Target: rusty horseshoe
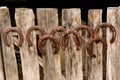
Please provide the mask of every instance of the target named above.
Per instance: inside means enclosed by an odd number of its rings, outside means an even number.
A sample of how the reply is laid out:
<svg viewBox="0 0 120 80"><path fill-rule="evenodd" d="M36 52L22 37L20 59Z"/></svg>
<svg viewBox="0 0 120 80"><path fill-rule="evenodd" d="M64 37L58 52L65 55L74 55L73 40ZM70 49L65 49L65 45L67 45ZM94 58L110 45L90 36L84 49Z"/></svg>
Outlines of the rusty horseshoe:
<svg viewBox="0 0 120 80"><path fill-rule="evenodd" d="M89 39L93 38L93 33L91 28L85 25L80 25L75 28L75 29L77 32L81 29L83 29L87 30L90 35L90 38Z"/></svg>
<svg viewBox="0 0 120 80"><path fill-rule="evenodd" d="M19 43L16 45L19 47L21 47L24 40L24 39L21 29L17 27L6 27L3 32L3 36L4 42L9 48L10 44L8 43L7 36L10 31L14 31L17 32L20 38Z"/></svg>
<svg viewBox="0 0 120 80"><path fill-rule="evenodd" d="M50 34L54 36L55 33L58 32L62 32L66 30L64 27L60 26L59 26L57 27L56 27L52 30Z"/></svg>
<svg viewBox="0 0 120 80"><path fill-rule="evenodd" d="M39 26L34 26L30 27L27 31L26 35L26 39L28 43L29 46L32 46L32 43L30 39L30 35L33 30L39 30L40 31L42 35L46 34L45 30ZM45 42L44 41L44 43L45 43Z"/></svg>
<svg viewBox="0 0 120 80"><path fill-rule="evenodd" d="M104 23L106 22L100 24L95 28L94 33L94 37L97 37L97 34L101 26L102 27L109 27L112 32L112 37L110 41L110 43L113 43L115 41L116 35L116 31L114 27L114 26L109 23Z"/></svg>
<svg viewBox="0 0 120 80"><path fill-rule="evenodd" d="M60 44L62 49L65 50L65 49L68 45L69 40L65 40L64 36L65 37L69 35L67 34L74 34L75 37L74 38L75 43L77 46L77 48L75 49L79 50L80 50L80 49L82 45L82 38L80 37L78 32L74 30L67 30L69 31L64 31L60 39Z"/></svg>
<svg viewBox="0 0 120 80"><path fill-rule="evenodd" d="M52 42L53 40L53 42L55 45L55 50L54 54L56 54L58 52L59 48L58 42L57 41L55 37L51 35L46 35L48 34L44 35L38 40L38 47L40 52L44 55L45 55L45 51L42 49L43 45L42 44L44 40L50 39ZM45 40L45 42L46 42L46 41Z"/></svg>
<svg viewBox="0 0 120 80"><path fill-rule="evenodd" d="M57 26L59 27L56 27L52 30L50 34L54 36L56 32L63 32L67 30L63 27L61 26ZM60 40L59 42L57 38L57 40L60 45ZM65 38L68 39L70 37ZM54 47L54 43L52 46Z"/></svg>
<svg viewBox="0 0 120 80"><path fill-rule="evenodd" d="M98 38L96 37L91 39L86 43L86 47L88 54L92 57L96 58L96 55L92 53L91 49L90 51L90 46L92 43L97 41L98 42L102 42L105 47L105 51L107 48L107 44L102 38Z"/></svg>

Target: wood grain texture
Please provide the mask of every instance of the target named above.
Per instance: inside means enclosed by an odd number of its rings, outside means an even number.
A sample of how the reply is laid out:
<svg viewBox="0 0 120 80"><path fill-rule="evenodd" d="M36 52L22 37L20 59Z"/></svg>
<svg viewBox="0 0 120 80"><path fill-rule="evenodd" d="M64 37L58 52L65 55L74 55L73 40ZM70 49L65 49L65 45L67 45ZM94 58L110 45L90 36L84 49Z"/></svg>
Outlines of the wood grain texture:
<svg viewBox="0 0 120 80"><path fill-rule="evenodd" d="M103 80L103 68L102 63L103 55L102 57L103 53L103 45L100 43L97 44L93 43L93 49L92 47L93 51L93 54L97 55L96 56L96 58L94 58L88 59L89 63L87 64L89 65L88 68L89 66L88 73L88 80ZM90 28L91 26L94 30L96 26L102 22L102 11L103 10L99 9L94 10L96 9L92 10L89 10L88 13L88 23L90 26ZM102 37L102 32L100 29L98 37Z"/></svg>
<svg viewBox="0 0 120 80"><path fill-rule="evenodd" d="M10 32L7 38L8 38L8 39L10 43L10 47L7 47L4 42L3 39L3 29L5 29L7 27L11 27L11 22L10 18L9 9L6 7L0 7L0 27L1 37L2 47L3 59L4 63L5 75L6 79L4 78L4 74L3 70L2 63L0 65L0 80L18 80L18 72L16 59L15 54L13 43L12 33ZM0 62L1 62L1 58L0 57ZM1 53L0 55L1 57Z"/></svg>
<svg viewBox="0 0 120 80"><path fill-rule="evenodd" d="M83 80L83 76L82 65L82 49L81 49L78 51L77 52L75 43L73 39L73 35L70 35L70 36L69 44L65 51L65 67L66 75L65 79L68 80ZM63 25L66 29L67 30L74 29L76 26L81 24L81 14L80 16L81 12L80 9L63 9L62 12L62 27Z"/></svg>
<svg viewBox="0 0 120 80"><path fill-rule="evenodd" d="M39 67L38 58L36 44L37 46L36 42L36 39L35 32L33 31L30 38L31 38L33 46L29 47L26 40L27 36L26 38L26 33L28 29L29 28L34 25L35 20L33 10L28 8L16 8L15 11L15 18L17 27L19 27L22 31L25 39L23 43L22 47L20 47L20 52L22 63L23 80L40 80L39 69Z"/></svg>
<svg viewBox="0 0 120 80"><path fill-rule="evenodd" d="M107 22L112 24L115 28L117 33L116 35L116 39L114 43L112 43L111 45L110 40L112 36L111 37L111 33L110 29L107 28L107 42L108 46L107 53L107 70L106 74L107 72L106 76L106 80L120 80L120 51L119 53L120 47L120 39L119 41L120 37L119 38L120 34L120 13L119 15L120 11L120 8L116 7L108 7L107 10Z"/></svg>
<svg viewBox="0 0 120 80"><path fill-rule="evenodd" d="M53 53L53 47L52 49L51 44L49 40L48 40L45 47L46 53L47 54L42 56L43 61L44 75L44 80L62 80L61 77L61 72L60 57L60 53L62 52L58 52L55 56ZM58 26L58 10L54 8L55 9L51 8L38 8L37 11L37 15L38 25L45 29L45 31L49 34L54 27Z"/></svg>
<svg viewBox="0 0 120 80"><path fill-rule="evenodd" d="M4 72L3 68L4 70L3 66L4 68L3 63L2 50L2 45L0 43L0 80L5 80ZM1 40L0 39L0 41L1 41Z"/></svg>

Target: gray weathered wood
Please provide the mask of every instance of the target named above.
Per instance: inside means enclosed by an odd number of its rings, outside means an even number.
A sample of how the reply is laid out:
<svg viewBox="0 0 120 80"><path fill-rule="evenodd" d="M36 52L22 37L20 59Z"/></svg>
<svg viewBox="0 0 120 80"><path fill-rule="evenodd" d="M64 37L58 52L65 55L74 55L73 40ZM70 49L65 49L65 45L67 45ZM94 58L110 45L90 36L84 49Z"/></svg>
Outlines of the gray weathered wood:
<svg viewBox="0 0 120 80"><path fill-rule="evenodd" d="M93 49L92 47L93 51L93 54L97 55L96 56L96 58L89 59L88 61L91 60L91 62L89 64L88 79L89 80L103 80L103 70L102 61L103 57L102 59L103 52L102 48L103 50L103 45L100 43L97 44L93 44ZM88 15L88 23L90 26L90 28L91 26L94 30L96 26L102 22L102 11L103 10L99 9L94 10L96 9L92 10L89 10ZM103 31L99 31L99 36L98 34L99 37L103 35L101 34L102 32Z"/></svg>
<svg viewBox="0 0 120 80"><path fill-rule="evenodd" d="M73 37L71 34L70 37L69 44L65 51L65 62L66 76L66 80L83 80L83 76L82 65L82 49L78 51L76 50L76 46L74 42ZM81 12L80 9L63 9L62 12L62 27L63 25L66 29L67 30L74 29L76 26L81 24L81 14L80 16Z"/></svg>
<svg viewBox="0 0 120 80"><path fill-rule="evenodd" d="M7 27L11 27L11 22L10 18L9 9L6 7L0 7L0 28L1 36L2 48L3 58L4 64L5 74L6 80L18 80L18 75L17 64L15 54L13 43L11 31L9 34L8 39L11 44L10 47L7 47L4 42L3 39L3 29L5 29ZM0 80L4 80L4 78L5 80L3 71L2 62L0 65L1 69L0 67ZM1 58L0 57L0 62L1 62Z"/></svg>
<svg viewBox="0 0 120 80"><path fill-rule="evenodd" d="M120 47L120 39L119 41L120 37L120 13L119 15L120 11L120 8L116 7L108 7L107 10L107 22L112 24L115 28L117 32L116 38L115 42L111 44L110 42L111 36L112 38L111 32L107 27L107 42L108 46L107 53L107 67L106 76L106 80L120 80L120 51L119 53Z"/></svg>
<svg viewBox="0 0 120 80"><path fill-rule="evenodd" d="M3 68L3 64L2 57L3 59L2 54L2 45L0 45L0 80L4 80L5 79L4 76L5 78ZM2 30L1 26L2 26L0 22L0 34ZM3 10L1 9L5 7L0 7L0 12ZM3 16L0 16L1 20L0 18L0 21L2 21L1 18L2 20ZM0 14L5 14L3 12ZM1 39L0 41L1 43ZM1 37L1 36L0 35L0 37Z"/></svg>
<svg viewBox="0 0 120 80"><path fill-rule="evenodd" d="M3 62L2 57L3 59L2 54L2 44L0 46L0 80L4 80L5 79L4 76L5 78L3 69L4 65L3 67ZM2 30L1 25L0 23L0 34ZM2 9L3 8L5 7L0 7L0 13ZM4 16L0 16L0 18L2 17ZM2 21L1 18L0 21ZM4 14L3 12L2 14ZM2 43L1 40L0 41ZM0 37L1 37L1 36L0 35Z"/></svg>
<svg viewBox="0 0 120 80"><path fill-rule="evenodd" d="M24 40L22 47L20 47L20 52L22 63L23 76L23 80L40 80L39 69L38 58L36 44L37 46L36 42L36 38L34 30L31 34L31 37L30 37L32 41L33 46L29 47L26 40L27 36L26 38L26 33L28 29L29 28L34 25L35 20L34 16L33 11L32 9L24 8L16 8L15 11L15 18L17 27L19 27L22 31L25 39Z"/></svg>
<svg viewBox="0 0 120 80"><path fill-rule="evenodd" d="M56 55L53 55L53 47L52 49L51 44L49 40L48 40L46 44L46 50L45 48L46 52L46 53L47 54L42 56L43 60L44 76L44 80L62 80L61 77L61 72L60 59L60 55L59 51ZM37 15L38 25L44 28L47 33L49 34L54 27L58 26L58 16L57 9L49 8L38 8L37 11Z"/></svg>
<svg viewBox="0 0 120 80"><path fill-rule="evenodd" d="M5 78L3 69L4 65L3 67L3 62L2 57L3 59L2 54L2 45L0 45L0 80L4 80L5 79L4 76Z"/></svg>
<svg viewBox="0 0 120 80"><path fill-rule="evenodd" d="M38 61L39 65L43 67L43 59L42 61L41 57L38 56ZM17 45L18 43L18 38L16 37L13 38L14 45ZM17 36L19 35L13 32L13 36ZM36 43L36 45L37 45L37 44Z"/></svg>

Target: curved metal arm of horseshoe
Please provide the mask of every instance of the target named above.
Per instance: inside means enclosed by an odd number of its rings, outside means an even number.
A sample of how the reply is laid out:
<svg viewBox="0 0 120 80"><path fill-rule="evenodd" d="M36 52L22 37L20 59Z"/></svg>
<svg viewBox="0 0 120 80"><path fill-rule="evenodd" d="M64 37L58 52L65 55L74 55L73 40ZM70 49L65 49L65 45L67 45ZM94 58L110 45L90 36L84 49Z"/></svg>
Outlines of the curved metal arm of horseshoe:
<svg viewBox="0 0 120 80"><path fill-rule="evenodd" d="M80 50L80 49L82 45L82 39L77 31L73 30L67 30L69 31L64 31L60 39L60 45L63 50L66 50L64 49L68 46L69 40L70 39L66 40L65 41L65 37L69 35L69 34L73 34L75 36L74 39L75 42L77 46L76 50Z"/></svg>
<svg viewBox="0 0 120 80"><path fill-rule="evenodd" d="M30 39L30 35L33 30L39 30L39 33L40 31L42 35L45 35L46 33L44 29L42 27L38 26L34 26L30 27L27 31L26 35L26 39L28 43L29 46L32 46L32 43ZM42 44L43 46L45 44L45 40ZM39 36L40 36L40 35L39 34Z"/></svg>
<svg viewBox="0 0 120 80"><path fill-rule="evenodd" d="M91 57L96 58L96 55L92 53L91 49L90 51L90 46L92 43L97 41L98 42L102 42L103 44L104 47L105 45L105 50L107 50L107 42L105 41L101 38L98 38L97 37L90 39L86 44L86 48L88 53Z"/></svg>
<svg viewBox="0 0 120 80"><path fill-rule="evenodd" d="M56 26L58 27L54 27L51 32L50 35L56 36L55 35L55 33L60 32L61 32L61 36L63 32L67 30L65 28L61 26ZM57 37L57 40L60 46L60 39L59 41ZM54 47L55 47L55 44L51 45ZM68 37L68 35L66 39L70 38Z"/></svg>
<svg viewBox="0 0 120 80"><path fill-rule="evenodd" d="M63 32L67 30L65 28L61 26L56 26L58 27L54 27L51 32L50 34L54 36L56 32Z"/></svg>
<svg viewBox="0 0 120 80"><path fill-rule="evenodd" d="M112 37L110 41L110 43L113 43L115 41L116 35L116 31L114 27L114 26L109 23L106 23L104 22L96 26L96 28L94 30L94 37L97 37L97 35L99 31L100 28L105 27L109 27L112 32Z"/></svg>
<svg viewBox="0 0 120 80"><path fill-rule="evenodd" d="M43 47L42 43L45 41L45 43L47 39L50 39L54 44L55 49L54 54L56 54L59 50L59 45L56 38L52 35L51 35L45 34L47 35L44 35L39 39L38 44L39 52L40 50L41 54L45 55L47 53L43 50L42 46Z"/></svg>
<svg viewBox="0 0 120 80"><path fill-rule="evenodd" d="M17 46L20 47L21 47L24 40L24 39L21 29L17 27L6 27L3 31L3 35L4 43L7 44L5 45L9 47L10 45L10 43L8 43L7 36L10 31L14 31L17 32L20 38L19 42Z"/></svg>
<svg viewBox="0 0 120 80"><path fill-rule="evenodd" d="M90 26L84 25L80 25L75 28L75 29L78 33L78 31L83 29L87 30L87 31L89 34L89 39L93 38L93 33L92 28L88 27Z"/></svg>

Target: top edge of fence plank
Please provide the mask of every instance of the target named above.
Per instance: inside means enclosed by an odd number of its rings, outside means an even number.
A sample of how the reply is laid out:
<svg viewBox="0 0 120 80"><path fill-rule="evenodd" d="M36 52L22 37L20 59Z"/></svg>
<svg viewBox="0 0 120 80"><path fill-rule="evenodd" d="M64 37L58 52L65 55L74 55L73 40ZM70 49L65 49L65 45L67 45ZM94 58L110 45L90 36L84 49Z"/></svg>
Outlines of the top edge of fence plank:
<svg viewBox="0 0 120 80"><path fill-rule="evenodd" d="M89 11L102 11L104 9L89 9Z"/></svg>
<svg viewBox="0 0 120 80"><path fill-rule="evenodd" d="M4 6L0 7L0 9L4 9L8 7L7 6Z"/></svg>
<svg viewBox="0 0 120 80"><path fill-rule="evenodd" d="M64 8L66 9L61 9L64 10L70 11L75 10L82 10L79 8Z"/></svg>
<svg viewBox="0 0 120 80"><path fill-rule="evenodd" d="M57 8L35 8L39 10L39 9L42 10L57 10Z"/></svg>
<svg viewBox="0 0 120 80"><path fill-rule="evenodd" d="M20 12L26 12L29 11L30 13L33 13L33 9L32 8L15 8L15 12L18 12L19 10ZM21 11L20 10L21 10Z"/></svg>
<svg viewBox="0 0 120 80"><path fill-rule="evenodd" d="M107 9L118 9L120 7L107 7Z"/></svg>
<svg viewBox="0 0 120 80"><path fill-rule="evenodd" d="M21 7L19 8L15 8L15 10L20 10L18 9L25 10L30 10L31 9L32 11L32 8L29 8Z"/></svg>
<svg viewBox="0 0 120 80"><path fill-rule="evenodd" d="M31 8L27 7L14 7L18 9L20 8L21 10L22 8L25 9L32 9L32 6Z"/></svg>
<svg viewBox="0 0 120 80"><path fill-rule="evenodd" d="M62 8L65 9L69 9L67 10L72 9L81 9L79 8Z"/></svg>

